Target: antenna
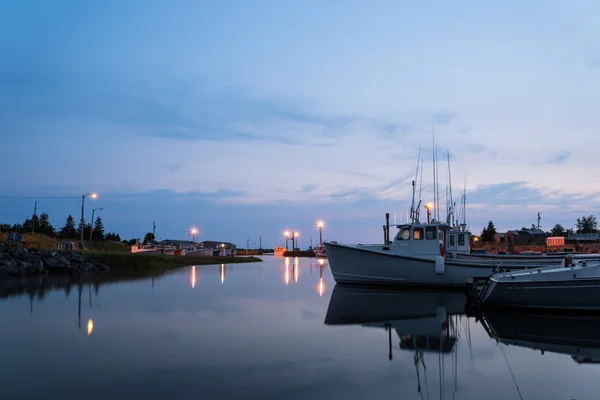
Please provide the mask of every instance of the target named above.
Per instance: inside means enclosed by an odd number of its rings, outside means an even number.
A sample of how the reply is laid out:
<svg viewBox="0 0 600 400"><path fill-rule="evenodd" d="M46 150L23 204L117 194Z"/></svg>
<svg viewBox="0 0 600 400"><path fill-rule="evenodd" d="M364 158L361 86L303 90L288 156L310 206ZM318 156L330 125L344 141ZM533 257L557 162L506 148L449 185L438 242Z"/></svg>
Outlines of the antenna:
<svg viewBox="0 0 600 400"><path fill-rule="evenodd" d="M413 192L412 199L410 214L410 217L413 223L416 221L418 222L418 212L415 208L415 194L416 188L415 183L418 177L419 170L419 166L421 159L421 149L420 147L418 158L416 171L415 176L415 180L412 181Z"/></svg>
<svg viewBox="0 0 600 400"><path fill-rule="evenodd" d="M451 218L448 219L448 223L452 222L451 223L453 227L455 225L454 216L454 208L455 204L453 203L452 188L451 174L450 161L450 156L449 151L447 151L448 169L449 192L450 210L450 214Z"/></svg>
<svg viewBox="0 0 600 400"><path fill-rule="evenodd" d="M541 216L539 212L537 214L537 229L540 229L541 225L540 222L541 224Z"/></svg>
<svg viewBox="0 0 600 400"><path fill-rule="evenodd" d="M440 205L439 186L439 176L438 161L437 144L435 147L435 156L436 164L435 162L436 178L436 196L437 200L436 209L436 219L439 223L440 218L440 214L439 209Z"/></svg>
<svg viewBox="0 0 600 400"><path fill-rule="evenodd" d="M436 194L436 173L435 152L435 127L433 123L432 125L432 151L433 183L433 199L434 219L438 220L435 214L435 213L437 201Z"/></svg>

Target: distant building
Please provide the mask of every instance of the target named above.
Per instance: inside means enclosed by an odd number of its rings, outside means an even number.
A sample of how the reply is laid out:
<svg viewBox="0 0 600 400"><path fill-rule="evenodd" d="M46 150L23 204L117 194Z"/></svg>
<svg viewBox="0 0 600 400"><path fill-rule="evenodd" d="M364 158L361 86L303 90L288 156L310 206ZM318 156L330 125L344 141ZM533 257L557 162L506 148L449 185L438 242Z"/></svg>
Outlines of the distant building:
<svg viewBox="0 0 600 400"><path fill-rule="evenodd" d="M497 232L494 236L494 241L497 243L503 244L507 243L505 241L506 233Z"/></svg>
<svg viewBox="0 0 600 400"><path fill-rule="evenodd" d="M201 247L207 248L211 248L216 249L221 247L225 247L227 249L237 249L236 245L229 242L213 241L204 241L199 243ZM223 245L225 246L220 246Z"/></svg>
<svg viewBox="0 0 600 400"><path fill-rule="evenodd" d="M174 246L178 248L185 248L190 247L196 245L196 243L192 241L184 240L175 240L167 239L159 242L160 245L165 246Z"/></svg>

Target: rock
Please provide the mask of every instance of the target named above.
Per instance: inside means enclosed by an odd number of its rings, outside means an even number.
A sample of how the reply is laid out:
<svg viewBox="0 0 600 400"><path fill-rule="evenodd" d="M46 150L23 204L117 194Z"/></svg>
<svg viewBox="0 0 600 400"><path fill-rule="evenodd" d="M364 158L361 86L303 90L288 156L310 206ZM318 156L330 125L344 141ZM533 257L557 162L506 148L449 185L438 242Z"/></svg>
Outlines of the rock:
<svg viewBox="0 0 600 400"><path fill-rule="evenodd" d="M61 265L64 266L70 266L71 264L71 263L68 259L61 255L60 255L56 257L56 258Z"/></svg>
<svg viewBox="0 0 600 400"><path fill-rule="evenodd" d="M34 271L43 272L44 268L44 267L43 263L41 259L38 258L33 261L31 268Z"/></svg>
<svg viewBox="0 0 600 400"><path fill-rule="evenodd" d="M94 265L99 269L97 270L104 271L109 271L110 269L111 268L106 265L98 262L94 262Z"/></svg>
<svg viewBox="0 0 600 400"><path fill-rule="evenodd" d="M54 257L44 260L45 267L49 269L53 269L60 268L61 266L61 264L58 258L57 257Z"/></svg>

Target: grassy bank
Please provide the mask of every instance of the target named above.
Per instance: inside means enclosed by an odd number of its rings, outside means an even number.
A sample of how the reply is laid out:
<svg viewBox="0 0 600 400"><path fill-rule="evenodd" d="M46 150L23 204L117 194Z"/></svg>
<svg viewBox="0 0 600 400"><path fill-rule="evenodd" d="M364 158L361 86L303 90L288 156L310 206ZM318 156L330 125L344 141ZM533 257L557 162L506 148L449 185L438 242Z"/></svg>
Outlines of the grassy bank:
<svg viewBox="0 0 600 400"><path fill-rule="evenodd" d="M168 269L194 265L210 265L259 262L263 261L259 258L255 257L195 256L194 255L184 256L149 255L113 252L87 251L79 252L86 260L104 264L108 266L113 270L130 270L153 269Z"/></svg>

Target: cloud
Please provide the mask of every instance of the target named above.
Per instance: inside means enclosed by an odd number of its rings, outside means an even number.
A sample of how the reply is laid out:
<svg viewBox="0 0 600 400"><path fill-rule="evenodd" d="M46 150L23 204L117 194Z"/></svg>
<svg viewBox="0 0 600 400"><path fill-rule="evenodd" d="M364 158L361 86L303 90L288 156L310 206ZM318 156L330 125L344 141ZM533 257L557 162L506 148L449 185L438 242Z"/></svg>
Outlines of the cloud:
<svg viewBox="0 0 600 400"><path fill-rule="evenodd" d="M571 156L571 152L567 151L554 157L549 160L549 163L554 164L564 164L567 159Z"/></svg>
<svg viewBox="0 0 600 400"><path fill-rule="evenodd" d="M600 67L600 58L596 58L591 60L586 63L586 67L591 68L596 68Z"/></svg>
<svg viewBox="0 0 600 400"><path fill-rule="evenodd" d="M178 163L180 164L172 164L162 165L162 167L166 169L169 173L173 173L179 170L184 164L182 163Z"/></svg>

